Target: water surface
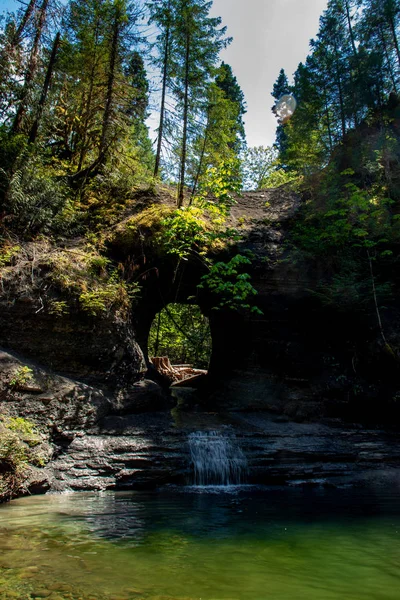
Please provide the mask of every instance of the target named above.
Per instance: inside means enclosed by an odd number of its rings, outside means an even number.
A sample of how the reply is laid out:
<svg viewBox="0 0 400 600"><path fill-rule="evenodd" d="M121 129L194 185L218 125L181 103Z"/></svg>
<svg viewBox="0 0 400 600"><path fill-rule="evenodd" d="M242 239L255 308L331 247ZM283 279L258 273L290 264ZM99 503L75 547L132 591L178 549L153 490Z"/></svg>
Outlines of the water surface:
<svg viewBox="0 0 400 600"><path fill-rule="evenodd" d="M398 600L400 596L400 490L395 487L390 489L348 490L289 489L283 490L242 489L227 493L201 493L197 490L166 490L149 493L132 493L74 494L25 498L0 507L0 599L18 598L22 600L47 597L51 600L155 599L250 600Z"/></svg>

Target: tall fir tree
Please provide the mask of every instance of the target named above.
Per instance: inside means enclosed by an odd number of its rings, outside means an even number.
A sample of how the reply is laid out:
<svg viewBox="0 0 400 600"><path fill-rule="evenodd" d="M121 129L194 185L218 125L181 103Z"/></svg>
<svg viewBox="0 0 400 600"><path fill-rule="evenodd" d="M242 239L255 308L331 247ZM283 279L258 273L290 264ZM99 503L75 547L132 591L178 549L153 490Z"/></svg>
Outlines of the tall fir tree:
<svg viewBox="0 0 400 600"><path fill-rule="evenodd" d="M221 18L210 17L209 13L213 2L205 0L177 0L176 21L174 25L174 56L173 67L175 87L173 91L177 104L177 108L182 120L182 130L180 148L177 203L180 208L183 204L186 179L186 165L189 139L192 134L190 126L199 111L204 110L207 91L207 85L210 80L213 70L218 60L221 49L225 47L229 41L225 35L227 27L221 27Z"/></svg>
<svg viewBox="0 0 400 600"><path fill-rule="evenodd" d="M273 87L272 95L276 102L272 110L274 111L276 104L282 96L291 92L291 88L289 84L289 81L284 69L281 69L279 73L278 77ZM279 123L277 127L276 134L276 139L275 144L282 158L285 152L287 143L287 138L283 124Z"/></svg>

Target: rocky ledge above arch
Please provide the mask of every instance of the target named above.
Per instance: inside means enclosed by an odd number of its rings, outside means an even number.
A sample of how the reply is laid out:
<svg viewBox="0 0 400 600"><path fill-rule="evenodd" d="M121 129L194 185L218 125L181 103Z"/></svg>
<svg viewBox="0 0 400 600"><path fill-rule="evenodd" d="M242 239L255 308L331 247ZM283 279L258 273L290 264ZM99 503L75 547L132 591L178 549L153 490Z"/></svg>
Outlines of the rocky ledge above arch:
<svg viewBox="0 0 400 600"><path fill-rule="evenodd" d="M149 329L155 314L169 302L197 302L210 319L213 348L208 380L201 399L206 405L221 409L268 409L301 419L342 415L349 411L366 410L365 398L373 400L382 393L378 371L392 377L392 367L384 364L376 351L376 333L372 324L352 313L334 311L321 303L315 292L323 266L314 262L296 262L288 254L285 242L292 223L302 204L300 197L284 188L244 193L232 207L228 225L238 230L241 240L212 250L213 260L229 260L234 254L251 251L253 258L249 271L252 283L257 291L256 303L263 315L213 309L213 300L205 293L198 294L198 285L206 270L202 257L193 257L177 265L176 256L167 253L160 240L163 218L174 210L174 199L168 190L140 194L115 226L102 233L97 249L84 238L57 242L43 241L21 244L9 264L1 269L0 318L0 345L65 375L108 388L129 387L144 377L146 369L146 348ZM118 272L122 285L110 277L109 266Z"/></svg>

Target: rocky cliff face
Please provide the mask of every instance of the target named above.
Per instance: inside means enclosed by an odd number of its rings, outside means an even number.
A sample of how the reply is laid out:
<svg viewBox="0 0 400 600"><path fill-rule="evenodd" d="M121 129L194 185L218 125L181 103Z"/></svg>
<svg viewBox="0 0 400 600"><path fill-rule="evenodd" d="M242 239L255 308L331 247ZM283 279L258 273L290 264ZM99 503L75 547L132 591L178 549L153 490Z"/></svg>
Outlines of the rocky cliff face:
<svg viewBox="0 0 400 600"><path fill-rule="evenodd" d="M24 357L35 361L65 375L104 385L128 384L141 378L146 370L143 354L136 341L129 312L125 311L124 299L116 286L112 287L107 279L101 275L101 268L96 266L101 257L88 251L85 240L74 240L65 248L43 241L28 243L16 247L15 255L8 266L0 268L0 345L20 353ZM94 271L99 268L99 275Z"/></svg>
<svg viewBox="0 0 400 600"><path fill-rule="evenodd" d="M187 302L194 296L210 319L213 348L208 380L203 396L206 405L223 409L265 409L283 413L300 420L330 416L366 417L374 419L378 398L396 412L398 364L379 343L376 314L365 315L324 306L315 292L324 264L297 262L288 253L285 241L303 202L295 193L281 189L246 193L233 205L229 225L241 232L241 242L213 251L215 260L227 260L237 252L251 251L253 259L249 272L258 294L255 300L263 315L246 315L213 310L213 299L196 288L204 272L204 263L198 260L181 261L178 272L176 258L167 254L157 240L161 220L172 205L171 197L164 194L142 197L139 205L107 233L104 254L124 272L127 279L140 283L140 291L121 307L115 299L99 309L96 303L109 293L109 282L85 279L104 258L88 254L85 240L70 241L67 248L50 247L42 242L27 244L12 265L2 272L2 291L0 295L0 344L51 369L114 393L118 390L123 397L131 397L130 386L143 379L146 370L147 340L150 326L158 311L170 302ZM393 306L384 327L395 347L400 312ZM82 290L89 288L98 291L88 298L94 305L82 305ZM80 281L79 294L74 290L74 277ZM62 269L67 259L69 272Z"/></svg>
<svg viewBox="0 0 400 600"><path fill-rule="evenodd" d="M195 297L210 320L213 347L208 381L203 394L205 404L213 408L243 410L272 410L301 420L326 416L343 416L354 420L365 418L375 421L382 418L397 419L396 399L399 361L389 354L381 342L375 312L348 311L325 305L317 292L325 267L316 260L307 261L288 252L287 242L293 223L302 207L304 200L287 189L247 192L233 204L229 224L240 232L242 241L213 253L214 260L229 260L235 253L252 252L253 260L249 271L252 283L257 291L256 303L263 315L247 315L213 310L213 300L204 290L200 295L197 286L204 271L201 261L192 260L180 266L176 277L176 261L162 254L154 241L154 227L143 222L133 237L122 222L117 226L109 240L109 251L116 260L128 262L139 274L143 272L143 290L133 312L133 321L139 342L145 354L149 328L158 311L170 302L187 302L189 297ZM398 324L400 312L395 304L382 316L392 347L398 346ZM378 416L376 406L383 409Z"/></svg>
<svg viewBox="0 0 400 600"><path fill-rule="evenodd" d="M25 436L25 444L33 446L33 453L24 463L17 485L0 495L0 499L13 494L49 491L114 490L150 488L166 484L191 485L196 480L189 445L189 436L194 432L214 431L216 436L227 437L243 452L248 464L243 482L262 485L281 484L346 485L366 483L372 479L398 478L400 470L399 433L342 424L338 419L316 423L297 423L269 412L216 412L168 410L155 400L155 385L151 381L145 397L152 400L147 406L121 405L121 401L97 388L55 375L31 365L30 379L21 376L21 368L29 367L3 351L0 355L1 372L0 383L0 412L3 420L0 424L0 439L4 445L2 423L6 421L17 423L22 416L25 423L35 423L35 439ZM9 481L10 467L0 454L0 483ZM156 406L165 410L143 412Z"/></svg>
<svg viewBox="0 0 400 600"><path fill-rule="evenodd" d="M143 224L135 234L126 230L126 222L122 222L108 235L105 253L129 276L140 282L141 289L131 302L117 294L108 279L99 287L98 279L88 281L96 293L85 295L85 272L99 266L99 256L86 256L75 277L80 278L79 294L61 269L66 253L78 256L86 252L84 241L77 240L67 248L43 246L42 242L27 244L6 271L2 270L2 291L0 295L0 345L9 350L0 354L0 414L33 420L50 443L53 456L42 477L53 490L74 489L104 489L156 485L167 482L189 482L192 476L186 436L193 430L214 427L215 423L177 425L169 415L170 399L156 383L145 378L147 337L153 318L162 307L172 301L186 302L193 295L210 319L213 348L209 374L195 400L202 409L229 413L222 425L232 424L250 462L250 480L261 482L343 477L350 463L352 476L378 467L380 457L398 469L398 457L390 436L354 428L278 423L273 416L279 414L302 422L342 416L354 421L362 417L381 418L376 413L377 397L393 408L392 415L396 415L396 369L376 346L376 326L373 319L324 308L313 293L322 265L296 264L288 258L285 240L302 201L297 195L281 189L258 193L246 193L232 209L231 224L241 232L241 242L215 252L214 259L226 260L235 253L250 249L254 258L250 271L262 315L246 315L213 310L212 299L204 292L199 296L197 286L205 270L201 261L189 261L176 277L176 261L161 252L154 240L154 224ZM146 198L147 206L163 207L168 201L163 196ZM269 411L265 421L254 423L249 411ZM232 411L244 411L246 418L234 417ZM25 367L29 369L26 381L21 376ZM113 295L108 305L104 302L111 290ZM399 321L394 309L391 323ZM369 450L368 437L376 438ZM339 435L344 443L332 444Z"/></svg>
<svg viewBox="0 0 400 600"><path fill-rule="evenodd" d="M143 379L139 382L114 389L95 387L85 383L63 377L32 363L0 350L0 501L16 494L46 491L50 488L59 489L57 485L51 485L58 477L52 476L53 468L45 466L57 460L58 455L73 453L75 447L88 432L92 432L105 417L118 419L118 415L144 413L151 411L164 411L171 407L170 398L156 383ZM103 460L100 447L90 443L92 461ZM79 488L86 488L82 478ZM105 486L98 486L94 489L99 489Z"/></svg>

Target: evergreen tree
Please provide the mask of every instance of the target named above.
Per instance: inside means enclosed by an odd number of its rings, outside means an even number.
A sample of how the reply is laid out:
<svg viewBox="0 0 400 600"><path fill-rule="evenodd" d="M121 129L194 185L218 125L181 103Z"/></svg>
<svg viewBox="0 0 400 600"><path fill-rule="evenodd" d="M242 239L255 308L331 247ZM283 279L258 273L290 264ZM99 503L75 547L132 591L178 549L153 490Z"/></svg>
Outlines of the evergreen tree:
<svg viewBox="0 0 400 600"><path fill-rule="evenodd" d="M56 75L56 91L51 109L54 118L50 120L49 134L52 139L52 149L54 154L68 165L67 169L75 181L85 181L97 173L106 164L109 157L116 158L127 144L132 148L136 144L142 153L145 148L146 162L151 162L148 135L144 122L147 116L148 94L148 84L142 57L138 50L138 38L136 27L139 9L135 4L128 4L123 0L115 0L111 3L106 0L73 0L70 4L66 20L66 33Z"/></svg>
<svg viewBox="0 0 400 600"><path fill-rule="evenodd" d="M203 178L210 168L217 168L225 163L232 170L232 174L239 182L241 178L239 156L245 145L245 134L242 116L246 111L243 93L229 65L222 63L216 73L215 81L211 82L208 90L205 123L203 129L193 141L188 167L189 173L193 172L192 198L194 196Z"/></svg>
<svg viewBox="0 0 400 600"><path fill-rule="evenodd" d="M60 44L60 32L57 32L52 47L46 71L45 79L43 85L39 101L36 110L36 114L29 133L28 144L34 144L36 140L46 101L50 86L56 59Z"/></svg>
<svg viewBox="0 0 400 600"><path fill-rule="evenodd" d="M400 4L399 0L382 0L381 5L381 13L384 19L385 24L390 32L392 38L392 42L395 50L398 61L398 65L400 68L400 53L399 42L398 38L397 31L398 20L400 12Z"/></svg>
<svg viewBox="0 0 400 600"><path fill-rule="evenodd" d="M35 16L36 0L30 0L24 11L21 7L16 18L9 14L5 18L5 24L3 32L0 35L0 102L1 118L6 120L9 116L9 109L13 106L16 101L19 88L18 80L23 78L23 67L24 49L22 43L27 30L31 25Z"/></svg>
<svg viewBox="0 0 400 600"><path fill-rule="evenodd" d="M170 74L172 57L173 13L176 7L173 0L161 1L154 0L148 4L150 12L150 23L155 23L159 29L159 33L155 45L158 54L153 58L153 64L162 70L162 84L158 133L155 160L154 174L155 178L159 174L166 115L166 99L168 88L171 87L171 78Z"/></svg>
<svg viewBox="0 0 400 600"><path fill-rule="evenodd" d="M222 61L222 63L217 73L215 81L216 85L223 91L225 98L235 105L237 113L236 121L237 135L237 143L239 150L244 143L245 145L245 132L244 128L243 117L246 112L246 107L244 95L238 83L237 79L233 74L231 66Z"/></svg>
<svg viewBox="0 0 400 600"><path fill-rule="evenodd" d="M278 77L273 87L272 95L277 102L283 95L290 93L290 89L289 81L284 69L281 69L279 73Z"/></svg>
<svg viewBox="0 0 400 600"><path fill-rule="evenodd" d="M12 126L12 133L20 133L24 126L24 122L26 114L29 108L29 103L33 92L33 88L38 71L42 38L44 33L48 11L49 0L42 0L42 1L36 12L34 23L34 32L32 44L29 54L24 77L24 81Z"/></svg>
<svg viewBox="0 0 400 600"><path fill-rule="evenodd" d="M209 13L212 3L205 0L177 0L176 20L174 24L173 53L174 94L178 112L182 120L182 130L179 157L178 197L177 203L179 208L183 204L186 179L186 164L188 152L188 143L192 133L191 126L199 112L206 110L204 101L207 93L207 86L218 58L220 50L230 41L225 38L226 27L220 27L222 19L209 17Z"/></svg>
<svg viewBox="0 0 400 600"><path fill-rule="evenodd" d="M108 46L106 32L111 26L106 2L102 0L72 0L69 4L65 22L65 38L61 50L58 72L56 74L56 88L49 133L53 139L52 148L55 155L62 160L69 161L69 173L78 172L94 162L98 155L102 118L102 108L104 104L104 86L107 74Z"/></svg>
<svg viewBox="0 0 400 600"><path fill-rule="evenodd" d="M361 47L369 58L369 62L367 69L371 80L380 85L378 95L381 100L387 92L387 90L391 88L397 93L399 82L399 65L396 45L398 40L395 26L393 36L392 19L393 4L388 5L381 0L367 0L365 6L362 20L358 24L358 32L361 43ZM398 19L395 11L393 15L394 20Z"/></svg>
<svg viewBox="0 0 400 600"><path fill-rule="evenodd" d="M277 103L283 95L288 94L291 92L289 81L285 72L282 68L279 73L278 77L273 87L272 95L276 102L272 109L274 112ZM287 143L287 138L283 124L279 123L277 127L276 134L276 147L283 158Z"/></svg>
<svg viewBox="0 0 400 600"><path fill-rule="evenodd" d="M385 105L391 91L399 90L399 84L397 27L399 12L398 2L394 0L329 0L327 8L321 18L319 31L316 39L311 41L311 53L304 64L300 65L295 74L293 92L298 102L297 110L290 122L278 127L276 144L279 149L283 165L303 173L309 172L326 165L336 144L341 141L349 130L359 125L367 116ZM281 95L290 91L286 75L282 69L273 90L273 96L278 100Z"/></svg>

